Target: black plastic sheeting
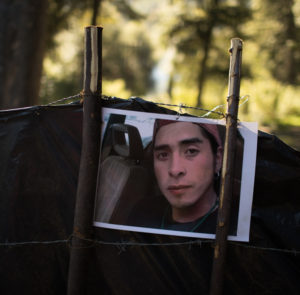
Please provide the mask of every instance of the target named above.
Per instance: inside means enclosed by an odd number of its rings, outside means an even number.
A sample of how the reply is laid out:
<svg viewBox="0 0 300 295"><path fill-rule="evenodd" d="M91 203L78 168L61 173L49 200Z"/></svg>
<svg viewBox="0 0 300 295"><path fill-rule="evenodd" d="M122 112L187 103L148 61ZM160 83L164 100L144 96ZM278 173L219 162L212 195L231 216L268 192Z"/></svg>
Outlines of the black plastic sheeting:
<svg viewBox="0 0 300 295"><path fill-rule="evenodd" d="M70 244L68 240L72 232L76 192L81 146L82 105L76 103L71 105L36 107L0 112L0 294L66 294ZM225 277L224 294L300 294L300 195L299 191L300 179L300 153L286 145L276 137L259 131L254 198L251 223L250 243L229 242ZM87 285L87 294L208 294L212 264L213 244L211 240L206 240L102 229L97 228L95 235L95 243L93 249L93 258L90 262ZM171 111L139 98L125 100L115 99L103 100L103 106L149 112L172 113Z"/></svg>

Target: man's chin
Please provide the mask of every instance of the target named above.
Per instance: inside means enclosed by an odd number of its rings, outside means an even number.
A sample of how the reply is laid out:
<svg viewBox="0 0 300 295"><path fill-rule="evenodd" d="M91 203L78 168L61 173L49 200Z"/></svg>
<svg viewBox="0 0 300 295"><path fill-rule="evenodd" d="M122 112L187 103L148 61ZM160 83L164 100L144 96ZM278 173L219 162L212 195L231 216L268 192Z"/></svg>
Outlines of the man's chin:
<svg viewBox="0 0 300 295"><path fill-rule="evenodd" d="M188 209L194 206L197 202L197 198L193 197L195 196L191 196L184 194L175 196L171 194L166 194L165 196L172 208L181 209Z"/></svg>
<svg viewBox="0 0 300 295"><path fill-rule="evenodd" d="M170 203L171 207L179 210L187 210L193 207L196 204L193 202L189 202L184 201L180 202L176 202Z"/></svg>

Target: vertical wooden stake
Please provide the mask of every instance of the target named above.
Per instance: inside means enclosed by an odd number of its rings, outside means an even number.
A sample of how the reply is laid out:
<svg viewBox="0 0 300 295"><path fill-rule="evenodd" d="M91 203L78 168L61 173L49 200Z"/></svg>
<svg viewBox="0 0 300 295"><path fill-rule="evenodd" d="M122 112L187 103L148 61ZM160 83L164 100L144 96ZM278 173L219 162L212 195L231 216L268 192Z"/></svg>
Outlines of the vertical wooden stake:
<svg viewBox="0 0 300 295"><path fill-rule="evenodd" d="M100 143L101 121L101 113L102 71L102 27L89 26L85 28L85 55L84 59L83 120L82 147L75 211L72 243L69 267L68 284L68 295L82 294L86 294L86 281L87 267L91 257L91 248L92 244L90 241L93 237L93 215L98 167Z"/></svg>
<svg viewBox="0 0 300 295"><path fill-rule="evenodd" d="M235 38L231 40L230 54L231 52L229 75L228 106L226 122L226 133L224 150L224 154L221 183L220 198L220 203L218 213L218 219L216 233L216 238L214 252L214 256L210 287L210 295L221 295L222 293L224 280L224 270L227 246L227 239L230 217L231 201L233 186L234 163L236 147L237 123L239 99L240 93L240 72L242 56L242 40Z"/></svg>

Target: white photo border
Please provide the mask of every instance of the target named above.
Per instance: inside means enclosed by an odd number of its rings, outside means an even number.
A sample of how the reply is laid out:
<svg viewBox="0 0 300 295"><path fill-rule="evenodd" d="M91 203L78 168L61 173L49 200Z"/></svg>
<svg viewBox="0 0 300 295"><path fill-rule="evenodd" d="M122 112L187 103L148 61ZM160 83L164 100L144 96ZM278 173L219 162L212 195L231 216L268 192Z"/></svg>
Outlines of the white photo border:
<svg viewBox="0 0 300 295"><path fill-rule="evenodd" d="M251 215L253 197L257 148L257 136L258 126L257 122L238 122L238 130L243 138L244 140L243 159L241 180L240 195L238 218L237 231L237 236L229 235L227 240L249 242ZM201 123L221 125L225 126L226 124L225 120L212 119L187 116L171 115L154 113L108 108L102 108L102 117L105 121L102 121L102 130L101 135L103 137L106 126L105 118L112 114L126 115L126 117L136 117L143 121L150 119L154 120L158 119L175 120L179 121ZM96 227L119 230L157 234L187 237L211 239L215 239L215 234L200 233L171 230L133 226L101 222L94 220L93 225ZM97 196L95 199L95 205L97 201Z"/></svg>

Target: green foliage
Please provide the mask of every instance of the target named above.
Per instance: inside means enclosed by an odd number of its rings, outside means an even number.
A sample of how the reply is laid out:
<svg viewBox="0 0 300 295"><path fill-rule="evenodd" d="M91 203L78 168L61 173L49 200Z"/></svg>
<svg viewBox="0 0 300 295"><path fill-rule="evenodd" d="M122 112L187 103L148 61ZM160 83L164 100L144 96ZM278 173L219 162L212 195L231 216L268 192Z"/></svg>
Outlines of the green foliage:
<svg viewBox="0 0 300 295"><path fill-rule="evenodd" d="M229 61L228 50L231 38L240 36L244 41L242 72L241 95L249 97L248 101L241 106L240 120L257 120L262 124L274 127L286 124L299 124L300 112L299 98L300 66L300 1L284 0L172 0L124 0L114 1L102 0L98 23L103 24L103 94L121 97L140 96L157 101L176 104L181 103L191 106L200 105L207 110L226 103ZM83 27L90 24L92 13L92 0L80 1L66 1L51 0L50 12L51 16L50 33L52 44L49 48L45 63L45 72L43 78L42 96L44 101L72 95L80 91L82 73ZM69 42L73 49L62 46L63 42ZM163 82L164 86L158 90L158 82ZM60 53L68 51L69 59Z"/></svg>
<svg viewBox="0 0 300 295"><path fill-rule="evenodd" d="M54 41L56 41L55 36L59 33L64 30L69 30L70 18L75 16L78 18L82 17L83 12L87 9L92 6L92 0L48 0L48 17L47 42L47 46L48 50L54 49L58 44Z"/></svg>
<svg viewBox="0 0 300 295"><path fill-rule="evenodd" d="M117 7L107 1L103 1L102 12L101 18L105 25L103 36L103 79L105 87L103 89L111 89L111 85L118 85L116 89L122 91L113 95L129 94L127 95L144 95L146 89L151 88L151 72L153 67L152 50L146 35L144 33L144 27L139 25L139 22L142 17L140 13L135 13L126 1L119 1ZM91 1L78 2L76 1L71 5L68 1L60 3L58 0L53 0L51 12L56 15L53 22L54 30L58 31L51 40L53 44L49 44L49 49L45 58L44 65L45 70L42 81L41 98L44 103L63 94L64 97L72 95L79 92L82 86L82 75L83 47L84 32L83 27L90 25L92 12L90 8ZM81 22L80 31L78 31L80 22ZM63 90L64 86L69 92ZM62 26L67 27L62 30Z"/></svg>
<svg viewBox="0 0 300 295"><path fill-rule="evenodd" d="M253 6L254 16L252 20L249 24L253 30L252 37L255 42L266 55L265 63L264 64L275 79L285 84L297 85L300 81L300 73L298 69L300 65L300 57L299 53L300 43L300 29L299 24L297 25L296 20L299 16L299 11L295 10L297 1L289 0L281 0L273 1L269 0L263 1L253 0Z"/></svg>
<svg viewBox="0 0 300 295"><path fill-rule="evenodd" d="M66 77L60 78L52 77L48 77L47 79L47 83L43 83L43 87L41 91L41 95L43 98L43 104L45 104L64 98L71 96L76 93L80 93L80 88L78 88L78 83L75 83L76 79L73 79L73 77ZM75 90L77 86L78 90L74 92L74 88Z"/></svg>
<svg viewBox="0 0 300 295"><path fill-rule="evenodd" d="M300 123L300 100L297 98L300 97L300 87L288 86L280 83L271 77L270 79L266 80L256 79L250 80L244 80L241 86L242 91L241 95L248 95L249 99L246 113L243 113L243 108L241 108L240 118L243 120L257 120L263 125L268 125L275 128L283 124L296 125Z"/></svg>

